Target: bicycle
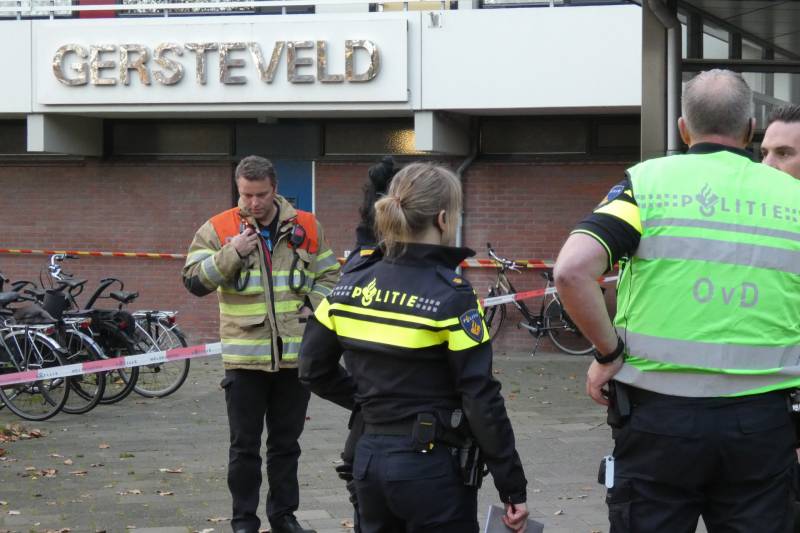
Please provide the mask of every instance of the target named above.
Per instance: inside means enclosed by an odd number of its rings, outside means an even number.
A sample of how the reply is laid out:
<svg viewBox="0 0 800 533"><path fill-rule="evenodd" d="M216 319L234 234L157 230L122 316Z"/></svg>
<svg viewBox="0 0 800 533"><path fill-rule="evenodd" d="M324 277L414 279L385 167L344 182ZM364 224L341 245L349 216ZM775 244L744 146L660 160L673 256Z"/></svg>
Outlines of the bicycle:
<svg viewBox="0 0 800 533"><path fill-rule="evenodd" d="M171 311L149 310L140 310L132 313L136 324L136 336L147 340L153 351L165 351L170 349L188 346L185 336L176 323L177 312ZM190 361L187 359L178 361L172 361L142 366L134 391L144 397L163 398L177 391L183 384L189 375Z"/></svg>
<svg viewBox="0 0 800 533"><path fill-rule="evenodd" d="M14 317L18 323L32 325L52 325L55 331L50 335L64 350L64 364L72 364L99 360L105 357L104 352L91 336L91 317L84 313L77 313L72 316L53 317L39 305L34 304L28 307L32 312L25 313L15 312ZM78 375L69 377L71 393L68 401L61 410L68 414L84 414L96 407L104 394L106 383L106 372L98 372ZM15 292L24 292L32 296L40 303L47 297L47 291L40 289L34 282L27 280L19 280L10 284Z"/></svg>
<svg viewBox="0 0 800 533"><path fill-rule="evenodd" d="M533 314L524 302L513 300L513 304L520 312L524 319L517 327L526 329L536 340L531 356L535 354L541 339L545 334L559 350L571 355L583 355L591 352L594 346L580 331L570 318L563 306L557 293L546 294L542 298L538 314ZM517 292L507 275L508 270L520 272L521 264L497 255L491 245L487 243L488 254L499 267L496 281L489 289L488 298L515 293ZM484 318L492 340L497 337L507 314L506 303L487 308ZM553 286L553 273L548 270L541 274L546 281L545 291Z"/></svg>
<svg viewBox="0 0 800 533"><path fill-rule="evenodd" d="M55 416L63 407L69 398L70 384L69 380L59 377L46 377L47 370L62 366L64 351L58 343L48 336L54 331L54 327L43 325L36 326L15 324L12 317L13 311L5 307L11 303L26 300L34 300L15 292L2 292L0 296L0 316L4 317L0 329L0 374L33 371L40 373L37 380L27 382L0 386L0 401L14 413L24 419L34 421L43 421Z"/></svg>
<svg viewBox="0 0 800 533"><path fill-rule="evenodd" d="M93 306L107 288L117 280L110 278L103 279L82 310L75 299L83 292L87 279L74 279L72 275L64 272L60 264L66 259L78 259L75 255L55 254L50 257L48 270L51 277L56 283L55 287L45 291L44 308L57 319L63 316L90 316L92 320L90 328L91 335L103 352L103 358L112 358L136 354L148 349L140 350L132 336L135 329L135 322L131 314L118 310L93 309ZM100 400L100 404L113 404L127 397L133 391L139 376L139 367L126 368L108 372L104 394ZM112 293L111 297L125 303L134 300L139 294L122 292L116 294Z"/></svg>

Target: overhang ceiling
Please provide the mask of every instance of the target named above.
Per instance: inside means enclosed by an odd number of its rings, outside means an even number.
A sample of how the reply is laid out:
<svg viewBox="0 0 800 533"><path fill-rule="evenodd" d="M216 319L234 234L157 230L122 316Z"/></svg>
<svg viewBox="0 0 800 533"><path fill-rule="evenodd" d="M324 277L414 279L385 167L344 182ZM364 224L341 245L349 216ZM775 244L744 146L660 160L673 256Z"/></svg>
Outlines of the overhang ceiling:
<svg viewBox="0 0 800 533"><path fill-rule="evenodd" d="M800 2L793 0L682 0L681 4L692 7L725 23L741 29L744 33L752 35L794 56L789 58L795 60L800 59Z"/></svg>

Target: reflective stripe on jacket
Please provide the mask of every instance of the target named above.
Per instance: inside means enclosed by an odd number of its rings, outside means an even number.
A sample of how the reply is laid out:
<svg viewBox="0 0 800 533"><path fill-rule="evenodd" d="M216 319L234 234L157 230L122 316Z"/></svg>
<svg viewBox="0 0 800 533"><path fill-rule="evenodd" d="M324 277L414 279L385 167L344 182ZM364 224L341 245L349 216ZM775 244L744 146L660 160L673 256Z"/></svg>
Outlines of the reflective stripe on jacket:
<svg viewBox="0 0 800 533"><path fill-rule="evenodd" d="M738 396L800 386L800 253L800 182L785 174L726 150L712 153L680 155L646 161L629 170L635 200L638 205L642 231L639 247L620 276L616 328L627 344L626 364L615 379L645 389L672 395L694 397Z"/></svg>
<svg viewBox="0 0 800 533"><path fill-rule="evenodd" d="M258 248L242 260L229 240L240 232L242 221L254 227L256 222L247 212L243 204L212 217L198 230L190 247L183 273L184 279L195 277L209 290L216 290L219 300L222 355L226 368L246 368L273 371L297 366L297 358L305 324L298 312L306 300L315 308L329 294L338 279L339 263L324 239L321 226L313 214L294 209L284 198L277 196L279 223L271 257L272 267L270 288L270 273L265 261L263 244L260 239ZM289 236L297 223L305 228L305 238L295 251L289 244ZM280 351L280 359L272 356Z"/></svg>

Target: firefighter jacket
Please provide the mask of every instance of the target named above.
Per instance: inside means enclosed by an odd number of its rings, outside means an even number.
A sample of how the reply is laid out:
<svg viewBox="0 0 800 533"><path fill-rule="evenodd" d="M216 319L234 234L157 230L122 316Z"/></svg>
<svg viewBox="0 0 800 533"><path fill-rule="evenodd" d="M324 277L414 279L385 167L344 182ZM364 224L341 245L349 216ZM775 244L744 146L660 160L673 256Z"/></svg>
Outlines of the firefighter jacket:
<svg viewBox="0 0 800 533"><path fill-rule="evenodd" d="M451 429L476 440L483 453L503 502L526 502L526 479L515 446L514 434L500 392L501 385L492 375L492 351L480 304L471 286L453 270L465 257L475 254L467 249L410 243L403 254L395 258L383 258L380 251L364 250L345 265L342 278L329 297L322 302L307 326L301 349L299 372L301 382L317 394L348 409L360 409L367 424L390 424L411 421L420 413L434 413L442 430ZM338 363L343 354L349 372ZM464 415L461 423L457 423L459 409Z"/></svg>
<svg viewBox="0 0 800 533"><path fill-rule="evenodd" d="M315 309L330 292L338 279L339 262L324 240L321 226L313 214L294 209L282 196L276 196L279 220L272 252L268 251L264 238L259 238L258 247L245 258L240 257L230 240L248 225L255 228L257 223L242 205L214 216L197 231L191 244L182 274L186 288L199 297L216 290L219 299L222 358L226 369L237 368L276 371L282 368L295 368L305 321L298 311L305 304Z"/></svg>

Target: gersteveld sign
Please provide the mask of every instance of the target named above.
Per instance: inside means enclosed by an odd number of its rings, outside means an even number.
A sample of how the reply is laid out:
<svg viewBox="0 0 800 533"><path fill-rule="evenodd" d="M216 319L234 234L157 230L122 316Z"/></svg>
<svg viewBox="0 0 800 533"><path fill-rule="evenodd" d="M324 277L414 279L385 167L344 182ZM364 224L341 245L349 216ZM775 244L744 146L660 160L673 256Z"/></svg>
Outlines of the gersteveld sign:
<svg viewBox="0 0 800 533"><path fill-rule="evenodd" d="M289 17L262 18L244 17L221 17L186 20L146 20L48 21L52 24L34 26L37 101L43 105L149 104L208 104L340 102L407 102L407 21L402 18L391 18L354 20Z"/></svg>
<svg viewBox="0 0 800 533"><path fill-rule="evenodd" d="M217 69L219 82L226 85L248 84L248 77L234 72L240 72L248 66L245 58L237 54L248 51L261 81L271 85L275 79L281 59L285 56L287 81L294 84L319 82L324 83L368 82L376 78L380 70L380 53L377 44L367 40L344 40L345 69L343 74L328 73L328 42L321 41L276 41L272 49L270 60L266 61L259 42L164 43L158 44L152 53L144 44L103 44L84 46L77 44L67 44L59 47L52 60L53 72L57 80L67 86L83 86L88 84L99 86L129 85L132 73L138 74L139 83L147 87L153 81L163 85L174 85L184 80L186 69L180 59L186 52L194 55L194 79L198 85L207 85L207 61L209 52L216 51L218 56ZM358 51L364 51L366 66L361 73L354 70L355 56ZM316 49L316 60L300 54ZM159 69L151 69L150 57ZM308 67L315 67L316 74Z"/></svg>

